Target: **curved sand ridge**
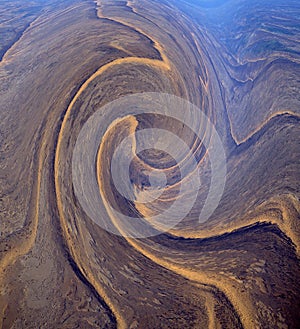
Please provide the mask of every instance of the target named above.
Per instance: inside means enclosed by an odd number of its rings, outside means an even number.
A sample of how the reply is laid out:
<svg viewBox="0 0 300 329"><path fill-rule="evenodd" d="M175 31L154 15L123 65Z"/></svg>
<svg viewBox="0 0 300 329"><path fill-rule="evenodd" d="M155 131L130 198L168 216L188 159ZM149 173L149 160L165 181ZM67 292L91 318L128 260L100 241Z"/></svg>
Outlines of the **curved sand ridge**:
<svg viewBox="0 0 300 329"><path fill-rule="evenodd" d="M152 250L151 245L141 244L138 240L126 238L127 242L137 250L150 259L158 264L167 268L182 276L186 277L187 279L216 287L225 293L237 311L245 328L255 328L255 312L249 295L243 291L243 283L238 283L236 279L230 279L213 272L189 269L176 264L176 260L170 261L167 251L165 257L163 252L156 255ZM172 69L170 62L159 43L151 38L154 43L154 47L158 50L161 56L162 60L155 60L144 58L129 57L129 58L116 60L102 67L87 80L81 87L71 102L64 119L57 146L56 167L56 184L58 204L60 212L60 216L66 236L67 236L67 227L66 220L63 213L63 207L60 200L59 175L59 164L60 144L64 131L64 125L71 114L72 108L77 100L93 80L98 77L107 70L111 69L118 65L127 64L139 64L157 67L164 72ZM271 222L278 225L283 232L292 239L299 249L299 239L295 234L291 227L295 226L295 222L283 216L283 218L267 218L264 216L256 216L258 217L243 220L243 224L239 223L229 225L229 227L210 229L201 228L197 233L187 233L176 230L176 235L181 236L197 238L206 238L216 236L249 225L259 222ZM87 274L89 281L95 283L99 292L105 299L108 304L112 308L121 327L126 326L120 311L116 309L103 290L93 277ZM109 19L130 27L134 29L139 33L143 34L150 38L150 36L144 33L141 29L131 25L123 20L115 18L105 17L102 11L98 11L99 17ZM71 239L68 239L70 248L73 256L76 262L81 263L76 257L76 246L73 246ZM135 131L137 123L134 120L130 129L131 133ZM98 164L104 162L100 160L102 153L100 147ZM99 175L99 183L101 187L101 180ZM119 228L121 233L123 229ZM261 130L260 126L257 131ZM283 213L285 209L283 206ZM101 195L104 196L102 191ZM241 144L246 141L242 141Z"/></svg>

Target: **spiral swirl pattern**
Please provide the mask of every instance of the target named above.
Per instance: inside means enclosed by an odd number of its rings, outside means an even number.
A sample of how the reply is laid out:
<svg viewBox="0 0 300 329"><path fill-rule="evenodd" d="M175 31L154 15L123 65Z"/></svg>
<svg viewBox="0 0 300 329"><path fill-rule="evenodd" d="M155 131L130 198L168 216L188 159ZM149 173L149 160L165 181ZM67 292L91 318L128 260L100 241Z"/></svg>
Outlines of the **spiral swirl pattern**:
<svg viewBox="0 0 300 329"><path fill-rule="evenodd" d="M177 97L159 93L143 93L123 98L108 104L91 116L80 132L75 147L72 159L72 174L74 188L78 199L89 217L105 229L112 233L133 237L146 237L166 232L173 228L186 217L194 206L200 186L200 174L198 170L198 159L190 152L194 145L189 146L181 139L189 136L184 130L188 130L195 136L189 139L195 144L202 142L206 150L210 149L212 185L203 209L200 213L199 222L205 222L217 207L225 187L226 165L225 152L220 137L208 119L201 111L191 104ZM172 127L177 134L166 129L150 128L138 130L139 122L147 121L151 124L151 118L158 118L162 122L162 116L167 117L168 121L174 120ZM156 162L152 165L146 162L145 155L142 160L138 155L152 150L151 160ZM170 156L174 163L169 167L162 161ZM95 165L98 151L99 169L98 182ZM122 209L137 214L131 216L121 213ZM211 138L207 137L207 129ZM119 119L122 114L125 119ZM111 120L113 124L107 125ZM106 219L105 211L108 215ZM115 225L122 230L117 229Z"/></svg>
<svg viewBox="0 0 300 329"><path fill-rule="evenodd" d="M299 265L299 167L299 47L297 18L300 8L296 0L276 1L278 8L265 1L255 1L251 6L245 0L227 1L155 1L80 1L69 0L63 3L51 1L31 7L23 4L23 11L28 12L15 27L17 33L9 46L9 33L1 49L1 136L2 202L0 278L1 282L0 321L3 328L147 328L297 328L299 323L300 270Z"/></svg>

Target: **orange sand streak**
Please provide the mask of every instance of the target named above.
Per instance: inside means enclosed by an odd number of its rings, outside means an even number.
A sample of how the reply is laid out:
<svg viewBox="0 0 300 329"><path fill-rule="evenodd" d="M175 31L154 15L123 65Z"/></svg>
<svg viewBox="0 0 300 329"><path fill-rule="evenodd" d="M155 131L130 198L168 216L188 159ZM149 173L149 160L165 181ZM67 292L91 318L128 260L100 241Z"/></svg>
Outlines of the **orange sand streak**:
<svg viewBox="0 0 300 329"><path fill-rule="evenodd" d="M151 66L155 66L163 70L170 70L171 66L169 61L159 43L154 40L154 46L161 53L162 61L158 60L143 58L132 57L128 58L115 60L103 66L88 79L83 84L71 102L66 112L59 135L56 152L55 163L55 180L57 200L60 217L65 236L77 264L86 275L88 279L104 299L114 313L121 328L125 328L126 324L120 313L112 303L104 290L91 274L85 272L81 266L70 237L68 237L67 225L67 221L64 216L61 198L61 192L59 182L59 160L61 145L66 124L70 115L73 106L78 98L93 80L107 70L118 65L129 63L132 64L138 63ZM223 291L234 306L238 313L245 328L254 328L254 323L252 317L255 313L253 307L249 298L245 298L241 302L241 294L238 288L234 288L231 280L223 277L221 278L215 274L195 271L191 269L187 269L175 264L162 259L156 256L138 244L136 239L126 238L127 242L137 250L156 263L183 276L189 280L212 285ZM109 19L118 22L130 27L149 38L149 36L139 29L121 20L115 19ZM101 187L101 182L98 175L100 191L104 204L108 212L110 212L107 202L104 196L104 192ZM111 213L109 213L113 222L120 231L122 233ZM98 14L100 18L105 18L99 10ZM101 148L98 153L98 158L101 153ZM98 167L98 174L101 172ZM99 160L96 165L99 166Z"/></svg>
<svg viewBox="0 0 300 329"><path fill-rule="evenodd" d="M115 315L120 328L126 328L126 324L119 311L113 304L103 288L91 274L84 272L80 261L75 252L76 248L68 235L67 221L64 215L63 206L61 199L61 193L59 181L59 160L61 149L61 145L66 124L70 116L71 111L76 101L93 80L109 69L122 64L140 64L158 67L163 70L170 70L170 66L169 61L163 62L159 60L134 57L117 59L105 65L100 68L84 82L68 106L61 128L58 138L55 160L55 182L57 201L61 224L68 245L74 259L82 273L86 273L87 279L95 288L105 301ZM161 49L157 43L156 46Z"/></svg>

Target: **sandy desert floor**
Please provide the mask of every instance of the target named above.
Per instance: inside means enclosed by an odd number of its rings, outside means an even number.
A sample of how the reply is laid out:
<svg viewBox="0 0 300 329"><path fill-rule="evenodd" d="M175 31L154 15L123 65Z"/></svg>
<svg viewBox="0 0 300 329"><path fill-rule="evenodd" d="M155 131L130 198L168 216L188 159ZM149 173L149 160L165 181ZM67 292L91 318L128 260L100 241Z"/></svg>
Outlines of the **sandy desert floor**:
<svg viewBox="0 0 300 329"><path fill-rule="evenodd" d="M300 142L300 5L297 0L254 1L238 0L137 0L125 1L103 0L31 1L3 1L0 6L0 328L172 328L284 329L300 327L300 201ZM207 221L201 222L198 217L209 196L216 172L224 172L224 190ZM134 199L129 201L118 189L112 174L113 165L120 169L130 156L131 161L128 171ZM194 198L182 219L168 229L155 221L156 216L180 202L173 214L167 216L170 223ZM213 169L216 131L220 139L226 159L226 171ZM152 172L166 178L167 186L153 202L143 202L144 198L163 189L149 178ZM153 143L153 148L141 148L149 143L142 131L156 132L167 131L166 137ZM169 98L165 95L174 95L174 107L158 114L152 107ZM124 139L129 143L124 160L114 157ZM192 107L184 107L187 101L204 114L211 124L202 123ZM139 219L145 224L140 237L128 234L138 228ZM183 150L172 136L184 141L188 151ZM122 104L124 98L132 108L129 112ZM175 107L183 105L183 110L175 117ZM201 184L195 193L194 186L198 176ZM77 194L82 187L84 196ZM84 134L83 143L77 143Z"/></svg>

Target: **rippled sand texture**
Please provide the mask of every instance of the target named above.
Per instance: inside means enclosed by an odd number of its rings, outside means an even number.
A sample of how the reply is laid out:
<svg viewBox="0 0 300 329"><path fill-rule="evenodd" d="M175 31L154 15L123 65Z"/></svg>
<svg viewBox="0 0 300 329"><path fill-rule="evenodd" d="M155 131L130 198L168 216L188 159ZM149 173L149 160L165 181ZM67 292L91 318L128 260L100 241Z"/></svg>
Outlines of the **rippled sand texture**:
<svg viewBox="0 0 300 329"><path fill-rule="evenodd" d="M0 201L1 216L0 229L0 323L3 328L212 328L300 328L300 272L299 261L300 245L299 204L300 152L299 142L300 88L300 6L298 1L233 1L177 0L89 1L40 2L3 2L0 7L2 17L0 47L0 132L1 166ZM227 170L225 190L219 205L208 221L202 223L197 219L208 194L211 178L209 149L190 129L174 118L148 114L128 115L121 107L110 113L103 111L101 126L105 131L97 147L97 155L94 160L95 178L91 185L96 183L103 203L99 216L110 220L118 235L109 233L89 218L75 194L72 178L72 157L78 136L85 123L99 109L120 97L144 92L160 92L175 95L187 100L201 109L214 125L222 139L227 159ZM188 159L192 153L196 158L201 184L195 203L187 216L167 233L140 239L127 236L122 222L109 211L111 206L127 215L135 214L150 222L152 217L171 206L178 196L180 187L185 182L192 185L194 168L188 166ZM169 131L184 140L191 152L180 155L187 172L182 176L172 156L153 149L137 154L138 132L153 127ZM118 144L130 135L132 162L129 176L135 188L136 202L128 201L116 190L110 171L113 155ZM167 190L153 203L142 203L143 195L149 192L149 170L165 172L169 184ZM213 139L213 131L204 126L205 138L210 143ZM190 197L187 189L181 200L187 201ZM201 130L201 122L194 122Z"/></svg>

